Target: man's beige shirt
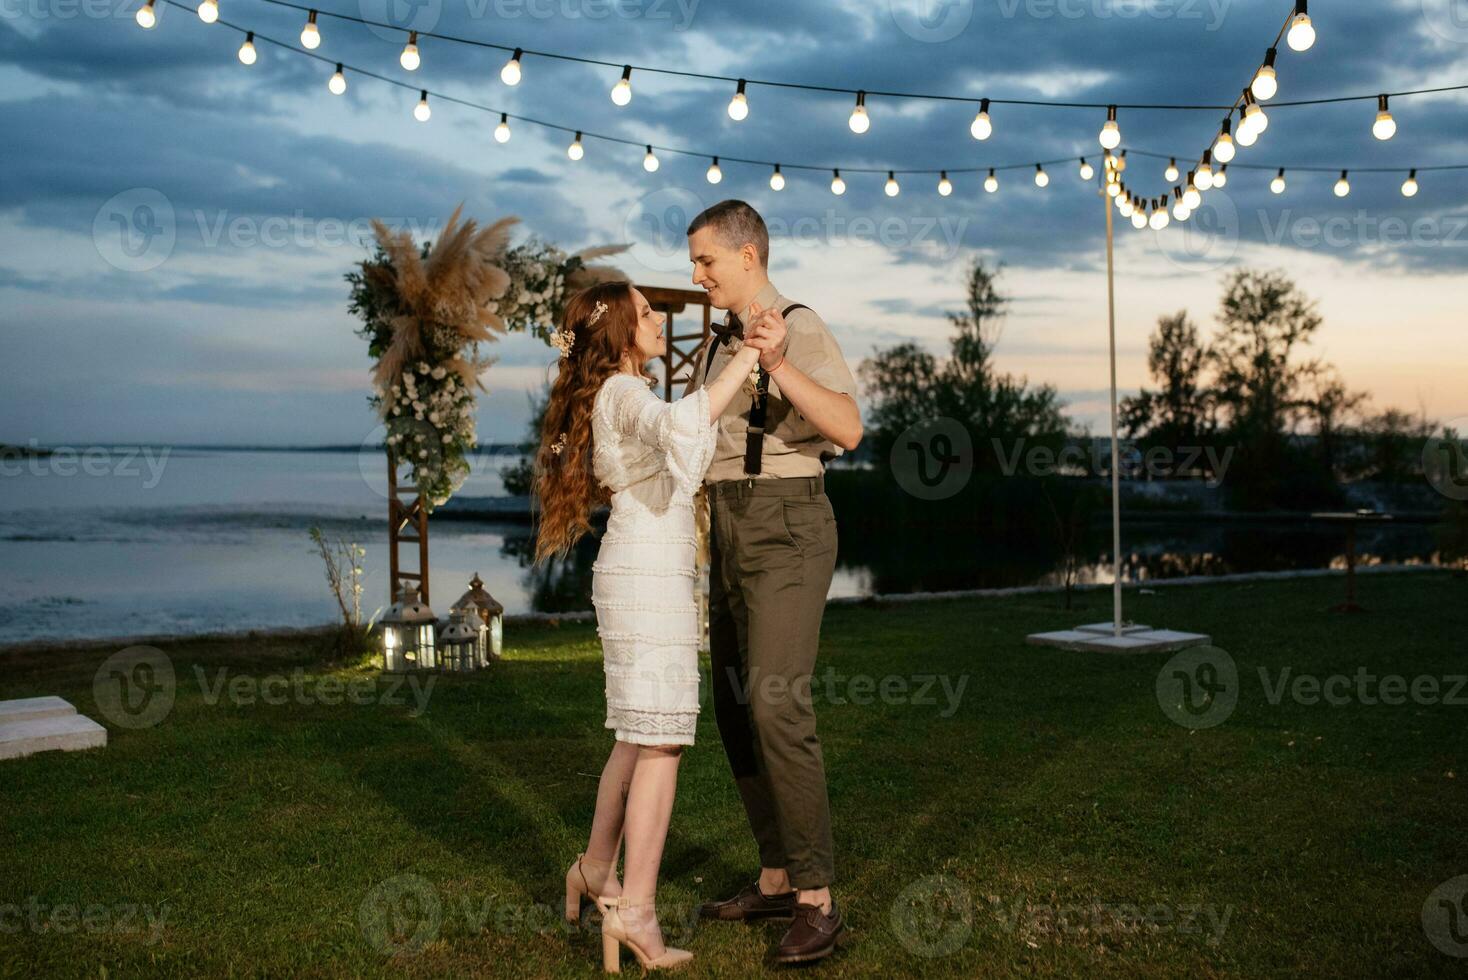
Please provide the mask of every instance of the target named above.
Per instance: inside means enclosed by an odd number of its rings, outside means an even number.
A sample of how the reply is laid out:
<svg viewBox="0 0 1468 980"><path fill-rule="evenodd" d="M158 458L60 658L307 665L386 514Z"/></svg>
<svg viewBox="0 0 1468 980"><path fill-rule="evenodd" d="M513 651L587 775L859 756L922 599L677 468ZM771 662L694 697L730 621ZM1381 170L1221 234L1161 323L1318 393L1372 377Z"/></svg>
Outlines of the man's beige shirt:
<svg viewBox="0 0 1468 980"><path fill-rule="evenodd" d="M821 435L816 428L781 395L776 377L771 375L761 471L755 479L816 476L823 474L823 455L829 460L845 451ZM787 328L786 358L795 367L827 389L857 398L857 385L835 339L820 316L808 308L800 308L785 317ZM705 477L705 483L746 478L744 463L748 413L753 399L741 387L719 419L714 457ZM716 335L700 347L693 362L693 374L684 391L685 396L720 374L733 356L728 345L721 345L706 376L704 370L708 355L707 344L716 342ZM770 282L753 299L763 308L782 310L796 302L780 294ZM740 314L741 323L748 324L752 318L748 308Z"/></svg>

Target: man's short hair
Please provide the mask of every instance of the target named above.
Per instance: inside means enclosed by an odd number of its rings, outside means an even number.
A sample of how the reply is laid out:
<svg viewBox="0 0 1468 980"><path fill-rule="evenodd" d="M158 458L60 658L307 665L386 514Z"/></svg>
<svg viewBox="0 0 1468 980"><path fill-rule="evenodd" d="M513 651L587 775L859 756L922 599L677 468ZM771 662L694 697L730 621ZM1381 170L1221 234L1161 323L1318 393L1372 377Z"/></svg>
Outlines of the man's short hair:
<svg viewBox="0 0 1468 980"><path fill-rule="evenodd" d="M767 268L769 256L769 236L765 222L756 210L744 201L731 199L717 203L706 209L694 218L686 231L690 236L704 227L712 227L720 243L727 247L738 250L746 243L754 245L762 266Z"/></svg>

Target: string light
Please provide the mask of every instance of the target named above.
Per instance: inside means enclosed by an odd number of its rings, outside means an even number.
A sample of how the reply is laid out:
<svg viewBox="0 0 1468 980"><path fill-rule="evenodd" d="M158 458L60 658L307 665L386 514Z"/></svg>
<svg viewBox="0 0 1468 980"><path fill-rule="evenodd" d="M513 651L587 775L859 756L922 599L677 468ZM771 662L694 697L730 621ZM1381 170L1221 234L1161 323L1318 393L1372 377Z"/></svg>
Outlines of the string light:
<svg viewBox="0 0 1468 980"><path fill-rule="evenodd" d="M582 144L582 135L581 131L576 131L573 141L567 148L567 155L570 160L574 161L578 161L582 159L584 155L584 148Z"/></svg>
<svg viewBox="0 0 1468 980"><path fill-rule="evenodd" d="M990 168L984 182L984 188L987 193L995 193L998 189L998 180L994 168Z"/></svg>
<svg viewBox="0 0 1468 980"><path fill-rule="evenodd" d="M1270 189L1276 195L1283 194L1286 188L1285 168L1281 167L1275 177L1271 180Z"/></svg>
<svg viewBox="0 0 1468 980"><path fill-rule="evenodd" d="M1080 160L1079 175L1080 179L1084 181L1090 181L1094 176L1094 168L1082 157Z"/></svg>
<svg viewBox="0 0 1468 980"><path fill-rule="evenodd" d="M1266 101L1273 97L1278 92L1277 74L1274 66L1277 50L1273 45L1267 50L1264 62L1257 71L1250 87L1253 95L1261 101Z"/></svg>
<svg viewBox="0 0 1468 980"><path fill-rule="evenodd" d="M494 131L494 139L501 144L507 143L511 137L511 130L508 121L508 117L506 113L501 113L501 117Z"/></svg>
<svg viewBox="0 0 1468 980"><path fill-rule="evenodd" d="M337 63L334 74L330 78L328 82L328 88L331 93L335 95L343 95L347 87L342 63Z"/></svg>
<svg viewBox="0 0 1468 980"><path fill-rule="evenodd" d="M1211 152L1205 150L1200 164L1193 173L1193 184L1200 191L1205 191L1213 187L1213 176L1211 166Z"/></svg>
<svg viewBox="0 0 1468 980"><path fill-rule="evenodd" d="M630 65L624 65L621 77L611 90L610 97L615 105L624 107L630 103L632 96L632 92L630 80L632 69Z"/></svg>
<svg viewBox="0 0 1468 980"><path fill-rule="evenodd" d="M427 90L421 90L420 101L414 109L414 115L417 120L421 122L427 122L431 116L431 111L428 101L428 94Z"/></svg>
<svg viewBox="0 0 1468 980"><path fill-rule="evenodd" d="M206 24L212 24L218 21L219 15L219 9L217 0L202 0L198 6L197 11L200 20Z"/></svg>
<svg viewBox="0 0 1468 980"><path fill-rule="evenodd" d="M1202 195L1196 184L1194 171L1189 171L1183 197L1186 204L1190 211L1196 210L1200 207L1202 199Z"/></svg>
<svg viewBox="0 0 1468 980"><path fill-rule="evenodd" d="M247 35L238 52L238 57L241 63L248 66L256 63L257 59L257 52L253 42L254 33L251 31L246 34Z"/></svg>
<svg viewBox="0 0 1468 980"><path fill-rule="evenodd" d="M1131 218L1134 208L1130 195L1122 194L1116 198L1116 205L1118 212L1124 217Z"/></svg>
<svg viewBox="0 0 1468 980"><path fill-rule="evenodd" d="M1098 137L1101 146L1106 149L1115 149L1121 143L1121 135L1117 121L1117 107L1113 105L1108 107L1107 119Z"/></svg>
<svg viewBox="0 0 1468 980"><path fill-rule="evenodd" d="M887 180L884 186L884 192L889 197L896 197L900 192L900 187L896 179L893 171L888 171L888 175Z"/></svg>
<svg viewBox="0 0 1468 980"><path fill-rule="evenodd" d="M1165 201L1159 206L1159 203L1154 199L1151 212L1148 223L1153 230L1161 230L1169 224L1169 216Z"/></svg>
<svg viewBox="0 0 1468 980"><path fill-rule="evenodd" d="M937 190L940 195L946 197L951 195L953 188L952 184L947 175L945 170L940 173L940 178L937 186Z"/></svg>
<svg viewBox="0 0 1468 980"><path fill-rule="evenodd" d="M417 31L410 31L409 39L400 55L400 63L403 68L410 71L417 70L421 64L421 58L417 44Z"/></svg>
<svg viewBox="0 0 1468 980"><path fill-rule="evenodd" d="M1115 178L1115 174L1113 173L1108 175L1108 181L1106 185L1106 191L1109 196L1115 199L1121 195L1122 189L1120 182Z"/></svg>
<svg viewBox="0 0 1468 980"><path fill-rule="evenodd" d="M1310 18L1307 13L1307 5L1306 0L1298 0L1295 13L1291 21L1286 38L1289 47L1296 52L1303 52L1312 47L1316 39L1316 34Z"/></svg>
<svg viewBox="0 0 1468 980"><path fill-rule="evenodd" d="M780 165L776 163L768 183L773 191L781 191L785 186L785 179L780 169Z"/></svg>
<svg viewBox="0 0 1468 980"><path fill-rule="evenodd" d="M321 39L317 22L317 11L313 9L308 12L308 21L303 27L300 38L302 46L310 51L319 47Z"/></svg>
<svg viewBox="0 0 1468 980"><path fill-rule="evenodd" d="M727 111L730 118L735 121L743 121L748 115L749 109L746 94L746 82L743 78L737 82L737 89L728 106Z"/></svg>
<svg viewBox="0 0 1468 980"><path fill-rule="evenodd" d="M1177 167L1175 158L1170 158L1168 166L1164 172L1164 177L1166 181L1170 183L1176 181L1179 176L1179 171Z"/></svg>
<svg viewBox="0 0 1468 980"><path fill-rule="evenodd" d="M841 178L839 168L833 171L833 178L830 185L830 188L833 194L839 196L844 194L846 189L846 185L843 179Z"/></svg>
<svg viewBox="0 0 1468 980"><path fill-rule="evenodd" d="M1234 158L1236 151L1231 132L1231 116L1224 119L1220 133L1215 142L1213 149L1213 156L1222 163L1226 163Z"/></svg>
<svg viewBox="0 0 1468 980"><path fill-rule="evenodd" d="M1146 228L1148 224L1148 218L1144 209L1134 203L1132 212L1129 216L1134 228L1140 230Z"/></svg>
<svg viewBox="0 0 1468 980"><path fill-rule="evenodd" d="M135 15L135 19L139 26L145 29L152 29L156 24L156 12L154 6L154 0L146 0L143 6L139 8Z"/></svg>
<svg viewBox="0 0 1468 980"><path fill-rule="evenodd" d="M722 179L722 172L718 162L718 157L715 156L706 171L706 179L711 184L718 184Z"/></svg>
<svg viewBox="0 0 1468 980"><path fill-rule="evenodd" d="M643 162L643 167L646 172L651 173L655 172L659 169L660 163L653 151L651 145L646 145L646 153Z"/></svg>
<svg viewBox="0 0 1468 980"><path fill-rule="evenodd" d="M1191 213L1183 200L1180 188L1175 187L1173 196L1172 213L1173 217L1180 222L1186 221L1190 217Z"/></svg>
<svg viewBox="0 0 1468 980"><path fill-rule="evenodd" d="M1267 130L1269 122L1268 117L1258 102L1254 100L1251 92L1245 95L1246 102L1241 122L1241 127L1248 127L1256 136L1261 135Z"/></svg>
<svg viewBox="0 0 1468 980"><path fill-rule="evenodd" d="M1389 140L1395 135L1397 127L1388 106L1388 97L1385 93L1379 96L1378 111L1372 130L1374 136L1379 140L1384 141Z"/></svg>
<svg viewBox="0 0 1468 980"><path fill-rule="evenodd" d="M1227 174L1228 164L1224 163L1219 170L1214 176L1213 188L1220 189L1226 186L1228 179Z"/></svg>
<svg viewBox="0 0 1468 980"><path fill-rule="evenodd" d="M974 139L981 141L986 140L992 135L993 129L988 110L990 103L988 97L981 100L980 109L970 126L970 132Z"/></svg>
<svg viewBox="0 0 1468 980"><path fill-rule="evenodd" d="M1043 188L1047 186L1049 182L1049 176L1044 170L1041 164L1036 163L1036 173L1034 177L1034 182L1037 187Z"/></svg>
<svg viewBox="0 0 1468 980"><path fill-rule="evenodd" d="M1413 197L1418 193L1419 187L1416 177L1417 170L1413 168L1401 186L1401 192L1404 197Z"/></svg>
<svg viewBox="0 0 1468 980"><path fill-rule="evenodd" d="M1342 170L1341 175L1333 188L1335 196L1342 198L1346 197L1350 192L1350 184L1348 178L1348 171Z"/></svg>
<svg viewBox="0 0 1468 980"><path fill-rule="evenodd" d="M502 68L500 74L501 81L508 86L518 85L522 78L521 58L523 54L523 49L515 48L511 57Z"/></svg>
<svg viewBox="0 0 1468 980"><path fill-rule="evenodd" d="M858 91L856 98L856 103L850 116L848 122L849 127L852 132L858 134L863 134L867 132L870 126L870 122L865 105L865 91Z"/></svg>

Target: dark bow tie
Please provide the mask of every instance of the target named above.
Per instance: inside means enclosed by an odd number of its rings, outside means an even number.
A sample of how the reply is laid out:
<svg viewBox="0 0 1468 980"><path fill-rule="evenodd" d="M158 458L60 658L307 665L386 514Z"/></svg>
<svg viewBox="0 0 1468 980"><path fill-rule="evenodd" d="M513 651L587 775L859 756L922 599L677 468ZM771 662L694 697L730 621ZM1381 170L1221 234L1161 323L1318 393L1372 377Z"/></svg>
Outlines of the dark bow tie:
<svg viewBox="0 0 1468 980"><path fill-rule="evenodd" d="M711 328L719 344L728 345L732 339L742 339L743 331L743 325L739 317L731 312L728 312L724 323L712 323Z"/></svg>

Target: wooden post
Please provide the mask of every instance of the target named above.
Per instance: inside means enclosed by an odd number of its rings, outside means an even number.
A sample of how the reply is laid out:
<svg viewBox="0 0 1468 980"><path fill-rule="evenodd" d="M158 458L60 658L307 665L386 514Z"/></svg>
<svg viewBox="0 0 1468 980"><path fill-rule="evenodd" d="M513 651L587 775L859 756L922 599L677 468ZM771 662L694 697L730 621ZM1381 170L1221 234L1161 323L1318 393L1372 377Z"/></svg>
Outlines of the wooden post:
<svg viewBox="0 0 1468 980"><path fill-rule="evenodd" d="M423 605L430 605L428 563L428 538L427 515L415 487L409 485L399 486L397 475L398 462L390 448L387 453L388 469L389 582L390 592L389 603L396 601L404 580L412 580L416 585ZM418 543L417 571L403 571L398 547L403 543ZM412 500L404 503L403 494L412 494ZM402 530L410 526L413 533L404 534Z"/></svg>

